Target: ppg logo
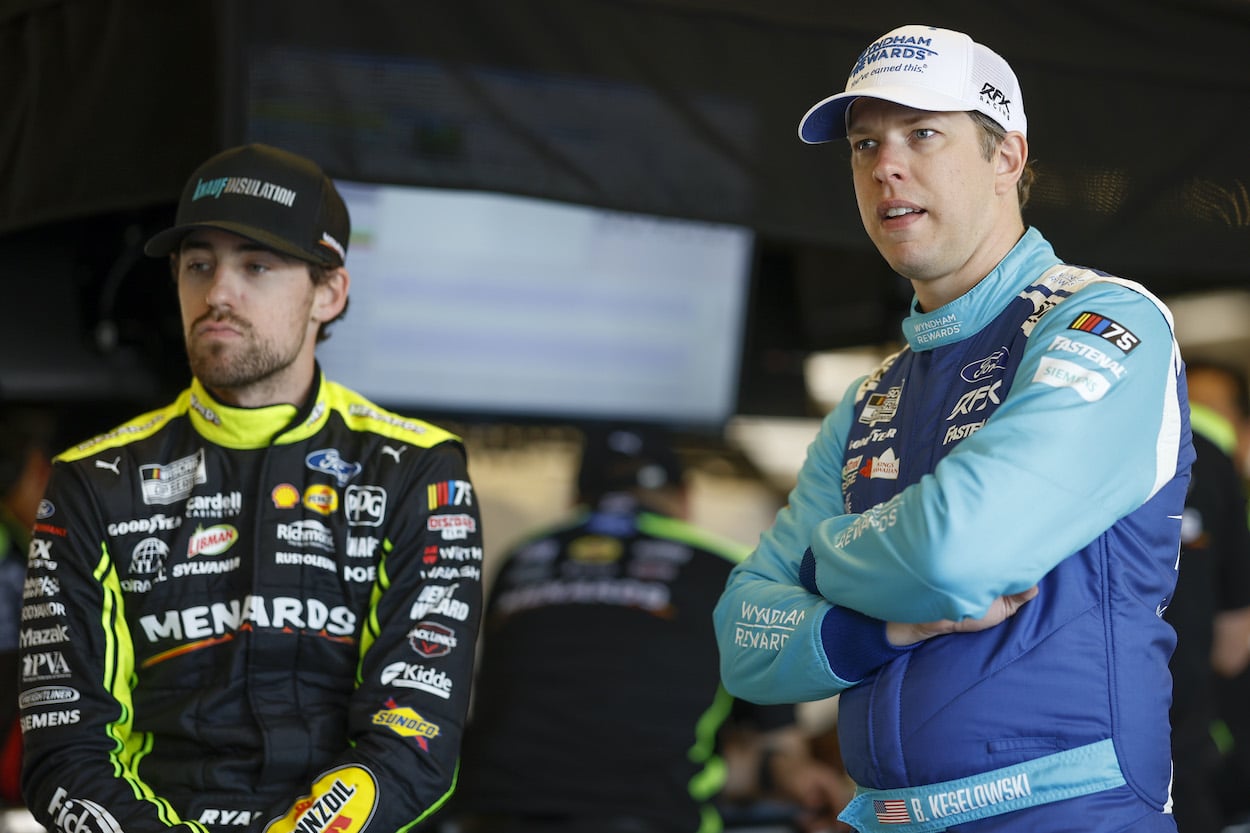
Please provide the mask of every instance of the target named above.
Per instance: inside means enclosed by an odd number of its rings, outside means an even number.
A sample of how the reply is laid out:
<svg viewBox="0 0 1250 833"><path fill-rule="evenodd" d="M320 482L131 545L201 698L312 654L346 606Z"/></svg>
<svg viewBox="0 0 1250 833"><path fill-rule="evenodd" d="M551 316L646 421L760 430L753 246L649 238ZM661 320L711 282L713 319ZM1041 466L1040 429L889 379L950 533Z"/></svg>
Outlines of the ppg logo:
<svg viewBox="0 0 1250 833"><path fill-rule="evenodd" d="M345 490L344 510L350 526L380 526L384 518L387 494L384 488L376 486L350 486Z"/></svg>

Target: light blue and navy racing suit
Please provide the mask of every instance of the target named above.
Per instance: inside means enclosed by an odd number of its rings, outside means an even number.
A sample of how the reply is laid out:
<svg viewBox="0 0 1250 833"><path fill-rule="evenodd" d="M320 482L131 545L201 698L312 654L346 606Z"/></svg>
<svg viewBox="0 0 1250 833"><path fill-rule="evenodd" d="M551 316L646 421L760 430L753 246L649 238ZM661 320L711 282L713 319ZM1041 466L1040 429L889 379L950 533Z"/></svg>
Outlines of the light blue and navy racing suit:
<svg viewBox="0 0 1250 833"><path fill-rule="evenodd" d="M1167 309L1137 284L1060 262L1039 232L1030 229L996 269L964 296L928 314L915 311L903 323L908 345L849 391L823 422L788 501L751 556L734 570L715 614L724 680L732 694L759 702L803 701L840 694L841 754L862 792L842 816L862 830L1171 831L1168 707L1173 630L1161 617L1176 582L1180 521L1193 456L1182 365ZM1040 593L1003 624L980 632L949 634L898 649L885 640L884 621L917 623L982 617L998 597L1035 586Z"/></svg>

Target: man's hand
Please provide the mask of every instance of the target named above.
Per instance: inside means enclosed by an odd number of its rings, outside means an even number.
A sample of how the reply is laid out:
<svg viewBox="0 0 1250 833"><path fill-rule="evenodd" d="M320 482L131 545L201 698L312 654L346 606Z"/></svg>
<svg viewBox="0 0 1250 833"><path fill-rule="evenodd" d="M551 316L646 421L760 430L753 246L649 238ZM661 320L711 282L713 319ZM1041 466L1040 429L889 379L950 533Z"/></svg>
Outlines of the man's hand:
<svg viewBox="0 0 1250 833"><path fill-rule="evenodd" d="M1026 603L1038 595L1037 585L1019 593L1001 596L995 600L985 615L977 619L949 620L942 620L926 623L887 623L886 634L888 640L891 644L900 647L914 644L936 636L953 633L966 633L984 630L997 626L1013 615Z"/></svg>

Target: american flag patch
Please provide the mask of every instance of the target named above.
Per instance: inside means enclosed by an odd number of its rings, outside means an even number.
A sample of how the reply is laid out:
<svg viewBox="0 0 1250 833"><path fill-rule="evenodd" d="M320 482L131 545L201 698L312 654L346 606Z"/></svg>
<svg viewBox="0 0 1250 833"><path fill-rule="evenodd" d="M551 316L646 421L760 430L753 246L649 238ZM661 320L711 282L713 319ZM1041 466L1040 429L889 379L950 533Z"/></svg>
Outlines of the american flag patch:
<svg viewBox="0 0 1250 833"><path fill-rule="evenodd" d="M885 799L883 800L873 800L873 808L877 821L882 824L909 824L911 820L905 801L901 799Z"/></svg>

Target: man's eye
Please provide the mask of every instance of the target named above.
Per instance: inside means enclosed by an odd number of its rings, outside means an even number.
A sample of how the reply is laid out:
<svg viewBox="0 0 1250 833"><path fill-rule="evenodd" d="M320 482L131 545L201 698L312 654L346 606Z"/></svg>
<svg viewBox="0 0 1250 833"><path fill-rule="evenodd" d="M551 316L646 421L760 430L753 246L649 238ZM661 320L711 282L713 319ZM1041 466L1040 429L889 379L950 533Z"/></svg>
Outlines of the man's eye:
<svg viewBox="0 0 1250 833"><path fill-rule="evenodd" d="M873 148L876 144L874 140L868 139L861 139L852 143L852 148L856 151L864 151Z"/></svg>
<svg viewBox="0 0 1250 833"><path fill-rule="evenodd" d="M923 139L929 138L936 135L936 130L929 128L920 128L914 131L914 135L918 138Z"/></svg>

